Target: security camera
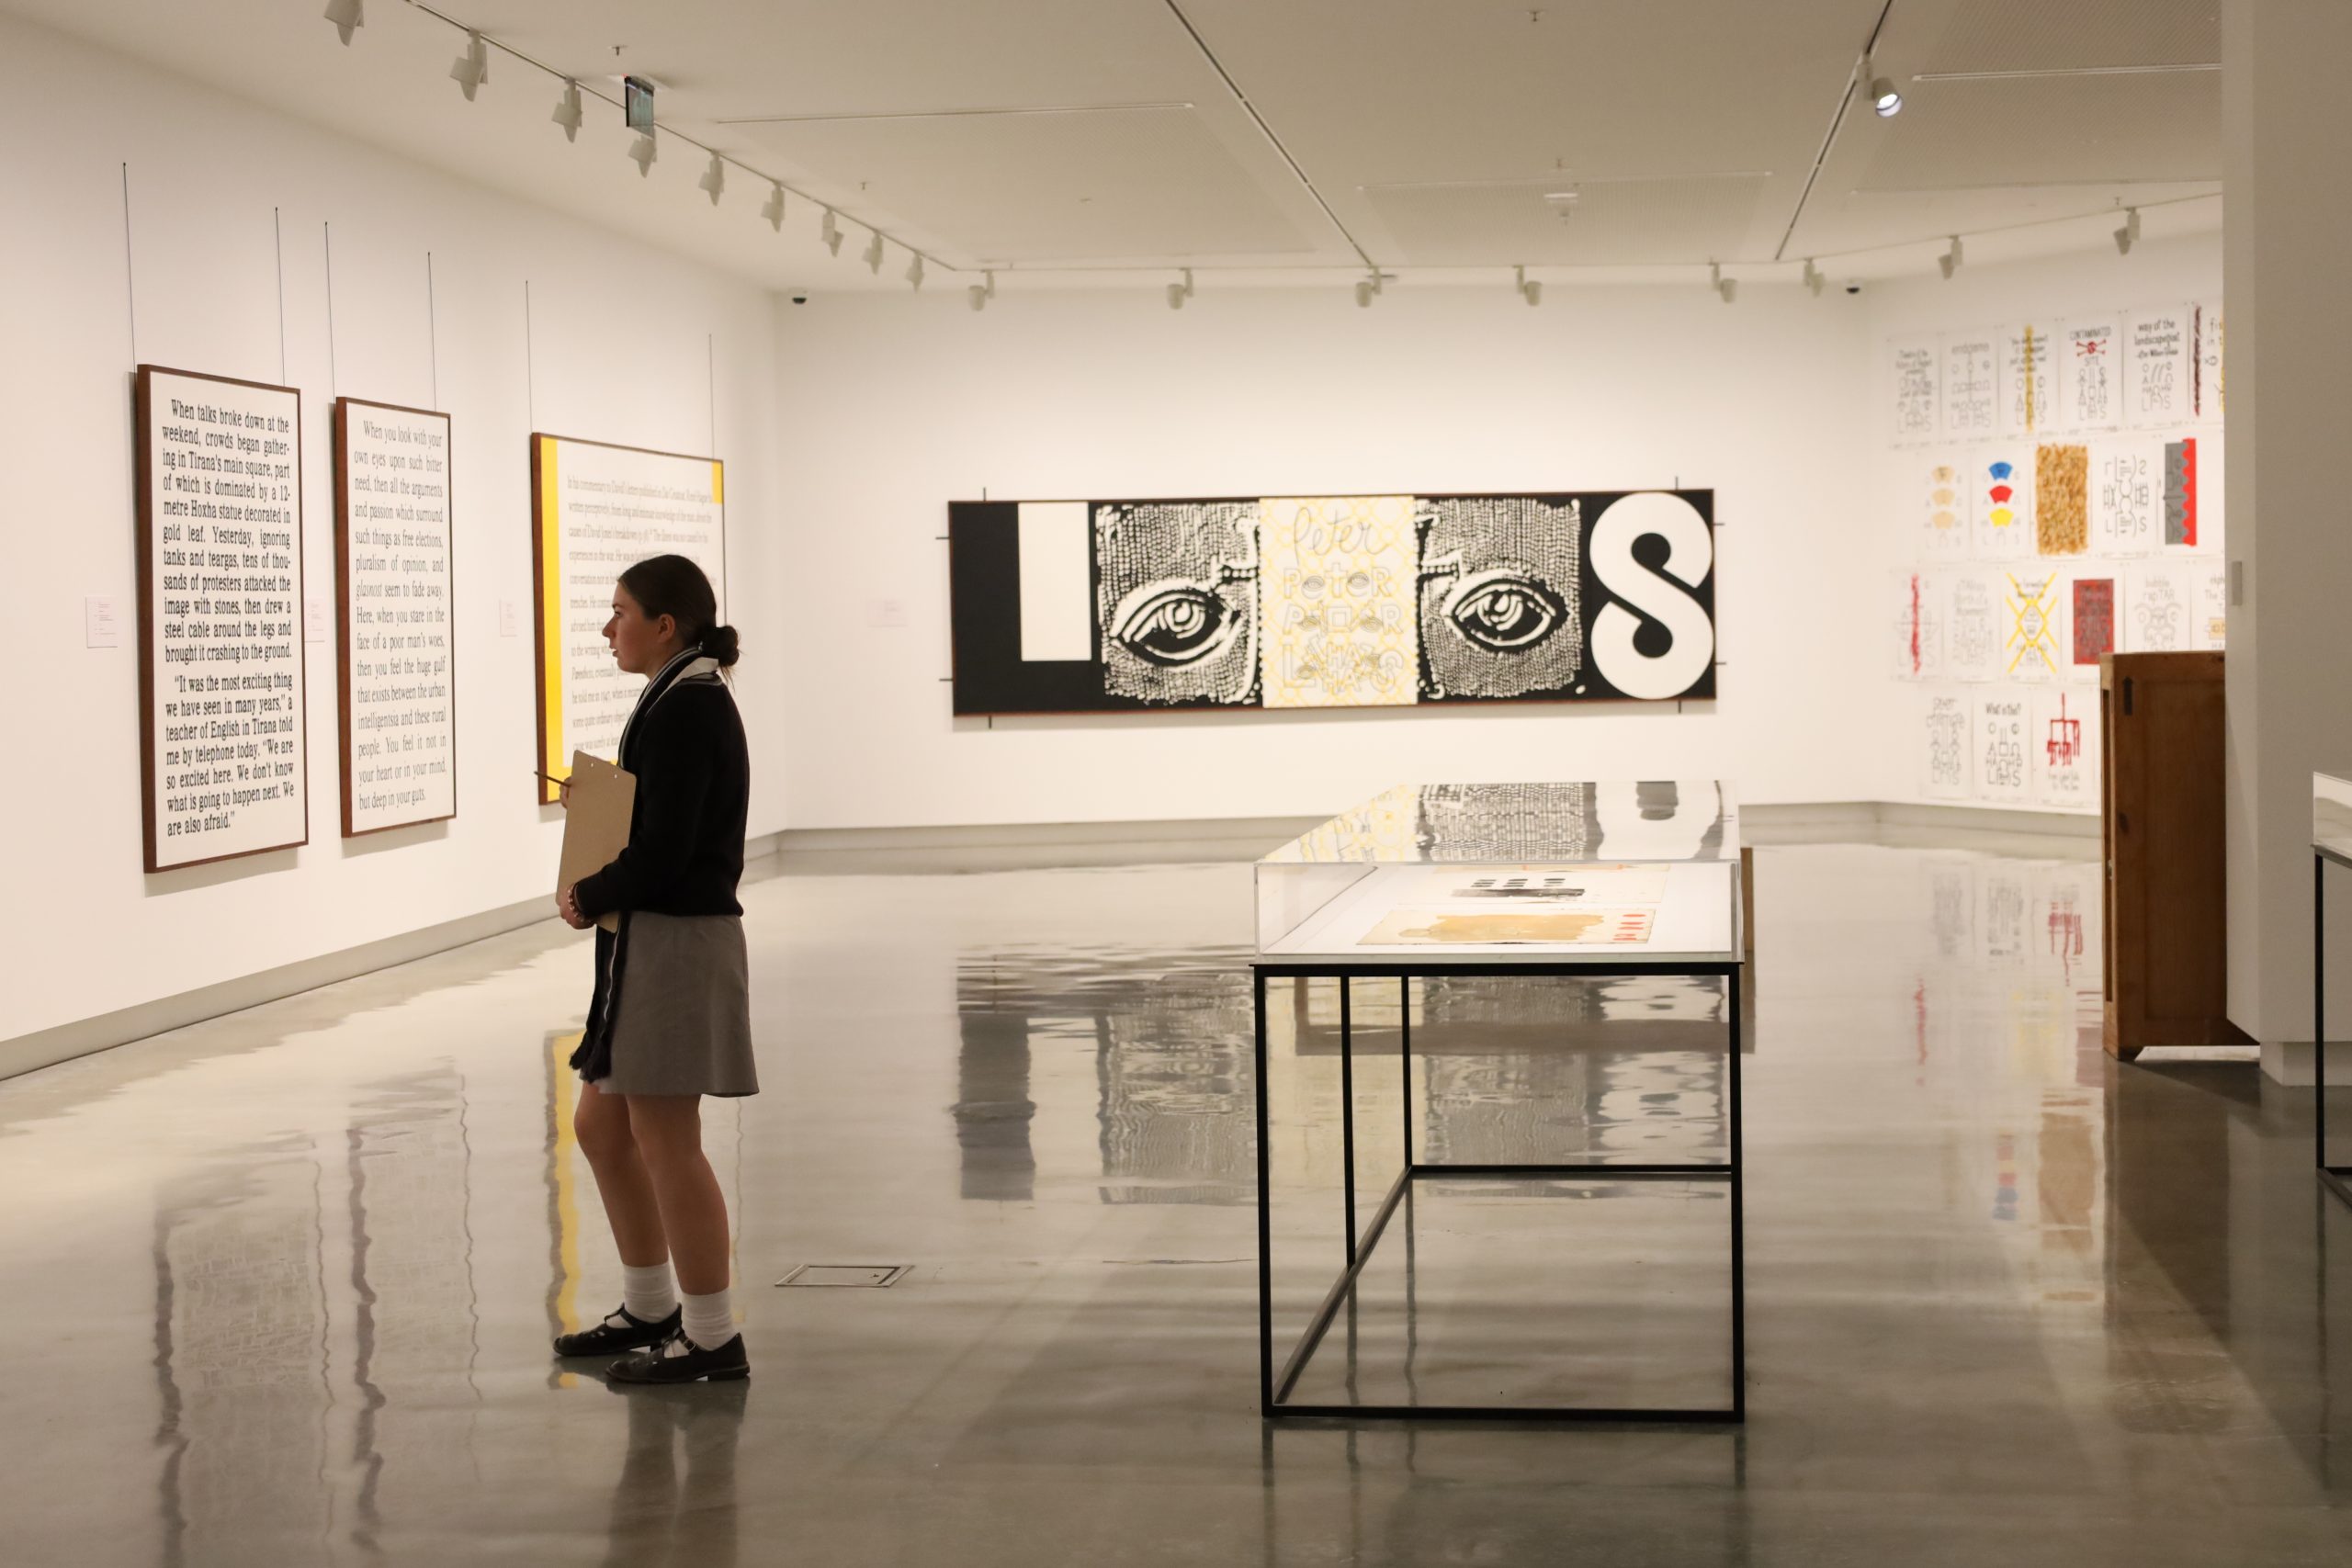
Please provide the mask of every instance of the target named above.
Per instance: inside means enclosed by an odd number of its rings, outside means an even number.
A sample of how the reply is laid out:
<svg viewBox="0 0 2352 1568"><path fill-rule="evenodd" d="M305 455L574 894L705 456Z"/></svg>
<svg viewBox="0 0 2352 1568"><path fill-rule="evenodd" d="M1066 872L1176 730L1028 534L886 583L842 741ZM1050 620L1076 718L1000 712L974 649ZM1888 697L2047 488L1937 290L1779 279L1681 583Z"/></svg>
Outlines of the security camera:
<svg viewBox="0 0 2352 1568"><path fill-rule="evenodd" d="M1849 282L1845 287L1845 292L1849 295L1859 295L1862 290L1862 285L1859 282Z"/></svg>
<svg viewBox="0 0 2352 1568"><path fill-rule="evenodd" d="M808 303L808 296L801 294L797 294L790 297L791 302L797 305L802 305Z"/></svg>

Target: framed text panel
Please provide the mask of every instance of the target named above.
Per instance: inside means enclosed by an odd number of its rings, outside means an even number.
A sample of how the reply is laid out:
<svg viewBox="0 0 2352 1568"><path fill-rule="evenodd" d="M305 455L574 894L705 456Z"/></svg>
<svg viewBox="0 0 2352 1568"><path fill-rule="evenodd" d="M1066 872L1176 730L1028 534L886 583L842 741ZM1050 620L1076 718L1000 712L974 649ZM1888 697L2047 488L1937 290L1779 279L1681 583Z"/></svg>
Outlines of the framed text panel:
<svg viewBox="0 0 2352 1568"><path fill-rule="evenodd" d="M722 623L726 616L724 474L720 460L536 434L531 436L535 631L537 666L538 771L558 780L567 777L575 750L615 760L620 733L643 682L618 670L602 636L617 578L628 566L652 555L677 554L694 560L711 581ZM540 780L537 787L542 804L557 800L557 786Z"/></svg>
<svg viewBox="0 0 2352 1568"><path fill-rule="evenodd" d="M450 818L456 815L457 742L450 416L445 413L342 397L334 404L342 833L352 837Z"/></svg>
<svg viewBox="0 0 2352 1568"><path fill-rule="evenodd" d="M144 864L154 873L302 845L308 840L300 395L295 389L141 365L133 383Z"/></svg>

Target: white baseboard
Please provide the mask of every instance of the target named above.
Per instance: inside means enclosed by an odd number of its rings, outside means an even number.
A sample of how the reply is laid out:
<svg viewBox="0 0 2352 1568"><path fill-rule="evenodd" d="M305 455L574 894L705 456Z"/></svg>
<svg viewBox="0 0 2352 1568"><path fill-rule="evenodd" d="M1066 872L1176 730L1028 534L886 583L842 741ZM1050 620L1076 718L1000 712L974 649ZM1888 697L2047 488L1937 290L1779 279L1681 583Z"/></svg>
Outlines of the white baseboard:
<svg viewBox="0 0 2352 1568"><path fill-rule="evenodd" d="M2028 846L2031 853L2068 853L2060 844L2097 844L2100 831L2098 817L2039 810L1864 801L1841 803L1748 805L1740 807L1742 841L1761 846L1822 842L1874 842L1910 846L1993 847L1981 840L2055 840L2055 844Z"/></svg>
<svg viewBox="0 0 2352 1568"><path fill-rule="evenodd" d="M787 871L803 874L998 870L1254 860L1310 830L1326 818L1283 818L828 829L788 829L780 835L782 861Z"/></svg>
<svg viewBox="0 0 2352 1568"><path fill-rule="evenodd" d="M548 897L539 897L45 1030L0 1041L0 1079L407 963L551 919ZM747 864L775 855L777 835L768 835L747 842Z"/></svg>
<svg viewBox="0 0 2352 1568"><path fill-rule="evenodd" d="M786 830L781 836L783 863L794 872L958 871L1254 859L1320 824L1322 817ZM1866 802L1745 806L1740 809L1743 841L1762 846L1817 842L1943 841L1953 835L2098 841L2098 818L2053 812Z"/></svg>
<svg viewBox="0 0 2352 1568"><path fill-rule="evenodd" d="M2260 1047L2260 1066L2265 1077L2285 1087L2310 1088L2314 1082L2314 1053L2312 1042L2264 1042ZM2334 1041L2328 1043L2326 1059L2327 1077L2332 1087L2352 1087L2352 1042Z"/></svg>
<svg viewBox="0 0 2352 1568"><path fill-rule="evenodd" d="M903 874L1253 860L1317 826L1321 817L834 829L786 829L747 844L747 863L763 862L762 874ZM424 957L548 919L546 899L535 898L0 1042L1 1078ZM2044 855L2097 852L2098 819L2055 813L1866 802L1745 806L1740 814L1745 842L1766 846L1824 842L1954 843Z"/></svg>

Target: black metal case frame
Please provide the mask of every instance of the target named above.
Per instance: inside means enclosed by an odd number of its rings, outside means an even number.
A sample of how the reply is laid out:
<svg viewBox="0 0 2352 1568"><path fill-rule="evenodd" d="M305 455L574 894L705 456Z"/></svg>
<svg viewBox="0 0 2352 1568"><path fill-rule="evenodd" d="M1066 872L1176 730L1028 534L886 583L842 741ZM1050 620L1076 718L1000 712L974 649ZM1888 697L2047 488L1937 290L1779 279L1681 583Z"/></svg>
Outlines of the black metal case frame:
<svg viewBox="0 0 2352 1568"><path fill-rule="evenodd" d="M1630 961L1609 964L1353 964L1261 962L1253 964L1258 1210L1261 1413L1268 1418L1570 1421L1645 1423L1737 1423L1745 1421L1743 1154L1741 1121L1741 964L1736 961L1687 963ZM1543 1405L1315 1404L1289 1398L1342 1306L1351 1302L1356 1280L1400 1205L1408 1211L1407 1247L1411 1250L1411 1192L1419 1179L1596 1178L1614 1179L1721 1179L1730 1186L1731 1384L1728 1404L1720 1407L1618 1408ZM1728 1160L1722 1162L1460 1165L1426 1163L1413 1158L1410 990L1414 978L1442 976L1608 978L1636 975L1723 978L1726 984ZM1269 978L1338 978L1340 982L1340 1059L1346 1237L1344 1268L1277 1374L1274 1359L1266 994ZM1396 978L1401 1007L1405 1165L1358 1241L1351 986L1355 979Z"/></svg>

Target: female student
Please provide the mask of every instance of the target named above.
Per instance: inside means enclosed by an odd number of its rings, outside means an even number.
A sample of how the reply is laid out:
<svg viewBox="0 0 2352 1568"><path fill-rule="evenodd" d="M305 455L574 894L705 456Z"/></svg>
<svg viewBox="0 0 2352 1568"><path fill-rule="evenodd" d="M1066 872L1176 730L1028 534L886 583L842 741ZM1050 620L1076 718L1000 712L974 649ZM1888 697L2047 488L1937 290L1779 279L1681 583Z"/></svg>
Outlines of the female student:
<svg viewBox="0 0 2352 1568"><path fill-rule="evenodd" d="M620 670L650 677L622 731L617 761L638 780L628 844L612 863L557 895L558 912L577 930L616 911L618 932L597 931L595 980L582 1043L571 1060L583 1081L573 1126L594 1175L624 1268L624 1302L597 1325L555 1338L559 1356L626 1354L607 1370L616 1382L665 1383L746 1378L750 1366L731 1308L729 1226L722 1191L702 1149L699 1097L758 1092L749 1021L747 960L737 889L743 863L750 767L744 732L723 671L738 661L738 633L717 622L715 594L701 570L686 558L669 554L640 561L621 573L604 633Z"/></svg>

